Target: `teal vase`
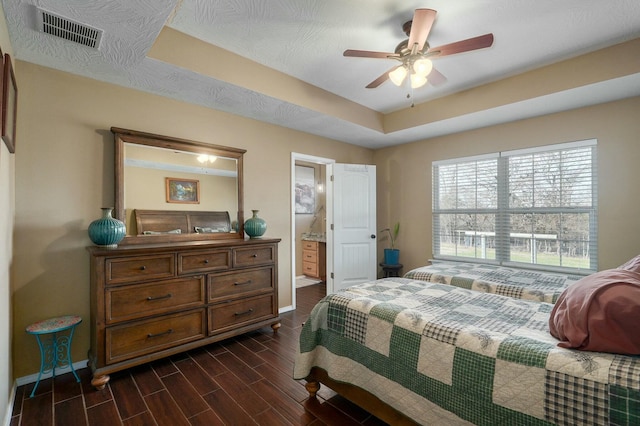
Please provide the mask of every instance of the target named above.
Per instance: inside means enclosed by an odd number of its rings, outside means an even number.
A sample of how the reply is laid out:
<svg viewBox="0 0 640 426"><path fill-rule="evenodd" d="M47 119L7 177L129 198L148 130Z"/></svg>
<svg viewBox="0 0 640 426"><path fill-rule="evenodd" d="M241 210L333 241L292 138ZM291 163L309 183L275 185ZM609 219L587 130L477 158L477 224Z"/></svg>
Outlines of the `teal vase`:
<svg viewBox="0 0 640 426"><path fill-rule="evenodd" d="M92 222L89 226L88 231L89 237L93 243L99 246L112 247L116 247L119 242L126 236L126 229L125 224L121 221L112 217L112 208L102 208L102 217Z"/></svg>
<svg viewBox="0 0 640 426"><path fill-rule="evenodd" d="M259 210L252 210L253 216L245 221L244 228L245 231L250 238L257 238L261 237L265 233L267 229L267 225L264 219L258 217Z"/></svg>

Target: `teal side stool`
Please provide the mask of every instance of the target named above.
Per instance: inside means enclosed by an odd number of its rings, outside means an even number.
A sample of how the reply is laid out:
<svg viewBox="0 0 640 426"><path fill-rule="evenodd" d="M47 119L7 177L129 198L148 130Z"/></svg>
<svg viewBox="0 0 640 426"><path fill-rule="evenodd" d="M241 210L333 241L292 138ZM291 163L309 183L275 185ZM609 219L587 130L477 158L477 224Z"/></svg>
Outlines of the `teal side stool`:
<svg viewBox="0 0 640 426"><path fill-rule="evenodd" d="M43 320L29 325L26 329L27 333L35 335L39 346L41 358L41 363L40 370L37 381L30 396L33 397L43 374L51 371L54 378L56 375L56 368L69 365L73 374L77 382L81 382L73 367L71 355L71 344L75 328L82 320L81 316L70 315ZM68 330L68 332L58 336L58 333ZM52 334L49 338L42 336Z"/></svg>

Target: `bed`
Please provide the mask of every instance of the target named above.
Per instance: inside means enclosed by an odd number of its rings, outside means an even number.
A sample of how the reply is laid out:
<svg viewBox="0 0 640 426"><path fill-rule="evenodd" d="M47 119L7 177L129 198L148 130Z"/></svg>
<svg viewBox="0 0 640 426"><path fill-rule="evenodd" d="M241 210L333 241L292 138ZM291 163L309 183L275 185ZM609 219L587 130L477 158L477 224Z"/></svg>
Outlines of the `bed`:
<svg viewBox="0 0 640 426"><path fill-rule="evenodd" d="M150 210L134 209L133 213L135 217L137 232L138 235L181 234L202 234L225 233L231 232L231 223L228 211L187 211L165 210Z"/></svg>
<svg viewBox="0 0 640 426"><path fill-rule="evenodd" d="M405 278L433 282L444 283L473 290L498 294L522 299L554 303L562 292L569 286L583 277L585 275L577 275L530 270L483 264L451 261L432 261L431 265L421 267L411 270L404 275Z"/></svg>
<svg viewBox="0 0 640 426"><path fill-rule="evenodd" d="M463 288L443 283L401 278L387 278L355 286L325 297L315 307L302 329L294 370L294 379L306 379L309 392L313 397L321 382L390 424L568 425L640 424L640 357L560 348L557 341L549 332L549 319L553 304Z"/></svg>

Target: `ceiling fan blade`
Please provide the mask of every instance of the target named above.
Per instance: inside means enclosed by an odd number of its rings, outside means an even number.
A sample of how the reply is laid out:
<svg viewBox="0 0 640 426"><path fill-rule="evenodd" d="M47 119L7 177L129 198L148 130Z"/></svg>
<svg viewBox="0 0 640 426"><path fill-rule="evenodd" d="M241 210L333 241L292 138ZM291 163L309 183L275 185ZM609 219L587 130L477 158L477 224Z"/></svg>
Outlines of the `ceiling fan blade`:
<svg viewBox="0 0 640 426"><path fill-rule="evenodd" d="M389 73L392 72L398 68L402 66L401 64L390 69L367 85L366 88L369 89L377 88L378 87L387 80L389 79Z"/></svg>
<svg viewBox="0 0 640 426"><path fill-rule="evenodd" d="M354 57L377 58L384 59L391 58L396 58L400 55L393 53L357 50L348 49L344 51L343 56L348 57Z"/></svg>
<svg viewBox="0 0 640 426"><path fill-rule="evenodd" d="M438 86L446 82L447 80L445 76L436 69L434 67L429 74L427 78L429 84L433 86Z"/></svg>
<svg viewBox="0 0 640 426"><path fill-rule="evenodd" d="M445 45L428 49L430 53L433 52L435 56L443 56L455 54L479 49L489 47L493 44L494 38L492 32L484 35L475 37Z"/></svg>
<svg viewBox="0 0 640 426"><path fill-rule="evenodd" d="M408 48L412 49L417 42L417 52L422 50L433 25L437 11L430 9L416 9L414 15L411 26L411 31L409 35Z"/></svg>

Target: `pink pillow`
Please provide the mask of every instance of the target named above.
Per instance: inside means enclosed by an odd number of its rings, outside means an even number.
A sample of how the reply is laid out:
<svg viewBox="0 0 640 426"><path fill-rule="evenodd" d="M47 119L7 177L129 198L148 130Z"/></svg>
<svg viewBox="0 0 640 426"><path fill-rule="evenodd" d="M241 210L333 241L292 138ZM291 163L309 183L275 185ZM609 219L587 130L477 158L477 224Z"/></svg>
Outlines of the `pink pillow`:
<svg viewBox="0 0 640 426"><path fill-rule="evenodd" d="M598 272L578 280L562 293L553 307L549 321L550 333L562 342L557 345L564 348L573 348L582 350L635 355L640 355L640 272L620 269L612 269Z"/></svg>
<svg viewBox="0 0 640 426"><path fill-rule="evenodd" d="M636 272L640 272L640 255L637 256L631 259L622 265L617 268Z"/></svg>

